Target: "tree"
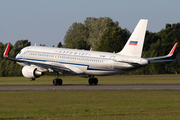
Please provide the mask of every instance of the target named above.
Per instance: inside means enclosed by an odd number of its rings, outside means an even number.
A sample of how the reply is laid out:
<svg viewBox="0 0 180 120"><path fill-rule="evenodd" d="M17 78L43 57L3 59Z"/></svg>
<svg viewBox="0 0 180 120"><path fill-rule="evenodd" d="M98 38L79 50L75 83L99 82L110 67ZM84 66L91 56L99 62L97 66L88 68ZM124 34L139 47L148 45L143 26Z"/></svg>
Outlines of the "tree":
<svg viewBox="0 0 180 120"><path fill-rule="evenodd" d="M108 28L109 27L114 27L118 26L118 22L112 22L114 21L110 18L108 17L102 18L104 17L96 18L89 18L91 17L85 19L84 24L75 22L75 23L72 24L66 33L65 37L64 38L64 43L65 43L64 47L67 48L73 48L80 49L78 43L82 43L80 44L86 43L87 45L83 47L80 48L87 49L93 48L91 49L96 50L100 42L100 38L102 37L104 30Z"/></svg>
<svg viewBox="0 0 180 120"><path fill-rule="evenodd" d="M79 48L78 47L78 41L87 41L87 39L89 35L87 31L88 31L87 27L86 27L81 23L73 23L73 24L68 30L66 33L65 37L64 38L64 43L65 43L64 47L67 48L81 49ZM83 49L85 49L84 47Z"/></svg>
<svg viewBox="0 0 180 120"><path fill-rule="evenodd" d="M14 57L19 53L21 49L27 46L30 46L31 44L32 43L27 41L29 40L20 40L16 41L16 42L9 54L11 56L9 57Z"/></svg>
<svg viewBox="0 0 180 120"><path fill-rule="evenodd" d="M41 44L38 46L47 46L45 44Z"/></svg>
<svg viewBox="0 0 180 120"><path fill-rule="evenodd" d="M61 42L59 42L57 47L59 47L59 48L63 46Z"/></svg>
<svg viewBox="0 0 180 120"><path fill-rule="evenodd" d="M166 27L157 33L153 33L148 31L146 33L144 49L142 57L146 58L151 57L159 56L163 56L169 53L172 47L176 42L180 42L180 23L176 23L178 24L166 24ZM151 64L146 67L136 70L131 72L131 74L135 73L140 74L154 74L171 73L176 73L180 72L180 61L178 60L173 61L175 62L156 63ZM180 53L180 47L178 44L174 54L174 58L177 54L179 57Z"/></svg>
<svg viewBox="0 0 180 120"><path fill-rule="evenodd" d="M124 46L127 41L128 37L129 39L130 33L127 29L121 29L121 27L110 27L106 29L103 34L101 38L100 38L101 40L99 45L97 49L97 50L102 51L112 52L116 51L114 52L119 52Z"/></svg>
<svg viewBox="0 0 180 120"><path fill-rule="evenodd" d="M88 42L90 46L93 50L97 50L98 45L99 46L101 39L102 36L105 30L110 27L116 27L118 26L118 22L113 22L113 20L111 18L107 17L102 17L98 18L87 18L87 22L85 19L85 24L86 22L85 26L88 26L89 32Z"/></svg>
<svg viewBox="0 0 180 120"><path fill-rule="evenodd" d="M80 49L89 50L90 48L89 43L88 45L87 41L83 40L78 40L77 43L77 48Z"/></svg>
<svg viewBox="0 0 180 120"><path fill-rule="evenodd" d="M1 56L0 67L0 76L19 76L21 75L21 71L22 67L16 64L16 62L8 60L7 60L4 58L2 58L3 56ZM18 40L13 47L11 44L9 51L10 51L9 54L10 57L14 57L18 54L21 49L25 47L30 45L32 43L28 42L28 40ZM4 44L0 43L0 54L3 55L4 52L7 45L8 44L2 45Z"/></svg>

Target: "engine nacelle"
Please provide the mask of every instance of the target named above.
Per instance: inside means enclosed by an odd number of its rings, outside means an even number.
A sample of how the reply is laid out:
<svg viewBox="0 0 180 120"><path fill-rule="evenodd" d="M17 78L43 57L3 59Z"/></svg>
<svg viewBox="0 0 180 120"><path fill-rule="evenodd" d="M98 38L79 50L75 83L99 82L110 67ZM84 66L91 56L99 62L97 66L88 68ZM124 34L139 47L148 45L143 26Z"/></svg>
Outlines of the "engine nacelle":
<svg viewBox="0 0 180 120"><path fill-rule="evenodd" d="M44 73L40 71L38 71L36 67L32 66L24 66L22 70L22 72L23 76L30 79L34 79L39 77L43 75Z"/></svg>

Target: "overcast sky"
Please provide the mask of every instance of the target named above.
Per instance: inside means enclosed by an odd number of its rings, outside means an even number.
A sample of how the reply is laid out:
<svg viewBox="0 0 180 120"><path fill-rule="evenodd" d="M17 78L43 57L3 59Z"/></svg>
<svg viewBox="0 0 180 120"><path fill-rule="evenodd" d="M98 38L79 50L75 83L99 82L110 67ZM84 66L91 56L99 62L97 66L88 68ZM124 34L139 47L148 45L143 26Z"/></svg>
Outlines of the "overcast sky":
<svg viewBox="0 0 180 120"><path fill-rule="evenodd" d="M110 17L114 21L118 21L121 28L127 28L131 33L140 19L148 19L148 25L147 30L154 32L158 32L165 28L166 22L171 24L180 22L180 0L0 0L0 42L5 43L11 42L13 45L17 40L28 39L33 46L36 42L37 45L41 44L45 44L49 46L57 45L61 40L62 43L67 30L74 22L83 23L87 17L97 17L95 18L104 17Z"/></svg>

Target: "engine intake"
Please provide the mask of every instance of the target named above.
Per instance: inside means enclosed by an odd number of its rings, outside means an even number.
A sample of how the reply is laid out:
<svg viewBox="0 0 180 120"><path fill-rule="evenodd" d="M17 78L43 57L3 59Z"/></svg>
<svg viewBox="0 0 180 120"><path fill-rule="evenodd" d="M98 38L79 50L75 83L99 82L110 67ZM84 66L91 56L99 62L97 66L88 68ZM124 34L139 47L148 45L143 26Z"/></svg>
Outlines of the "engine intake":
<svg viewBox="0 0 180 120"><path fill-rule="evenodd" d="M40 71L38 71L36 67L32 66L24 66L22 70L22 72L23 76L30 79L34 79L39 77L43 75L44 75L44 73Z"/></svg>

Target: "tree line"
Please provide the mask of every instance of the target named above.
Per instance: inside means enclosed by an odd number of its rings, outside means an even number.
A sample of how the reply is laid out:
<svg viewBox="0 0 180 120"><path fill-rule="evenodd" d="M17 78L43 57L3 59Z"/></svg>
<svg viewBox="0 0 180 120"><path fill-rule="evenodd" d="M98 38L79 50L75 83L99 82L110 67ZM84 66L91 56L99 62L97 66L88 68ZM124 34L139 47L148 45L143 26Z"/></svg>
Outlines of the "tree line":
<svg viewBox="0 0 180 120"><path fill-rule="evenodd" d="M120 27L118 22L113 20L108 17L99 17L101 18L88 17L83 23L79 23L75 22L69 27L64 38L64 46L60 41L57 45L57 47L69 48L90 50L96 51L117 52L121 51L131 34L129 30L125 28L124 29ZM142 56L144 58L159 56L163 56L169 53L172 47L175 43L180 41L180 23L170 24L169 23L165 25L165 28L156 33L157 32L153 32L147 31L146 32ZM180 73L180 60L176 59L174 62L158 63L154 63L142 68L126 73L127 74L157 74ZM5 49L7 45L0 42L0 76L22 76L21 71L22 67L12 61L6 60L2 57ZM15 45L11 45L10 50L10 54L9 52L10 57L15 57L16 55L23 47L30 46L32 43L27 40L18 40ZM177 46L175 53L173 57L180 56L180 45ZM41 44L39 45L45 46L45 44Z"/></svg>

